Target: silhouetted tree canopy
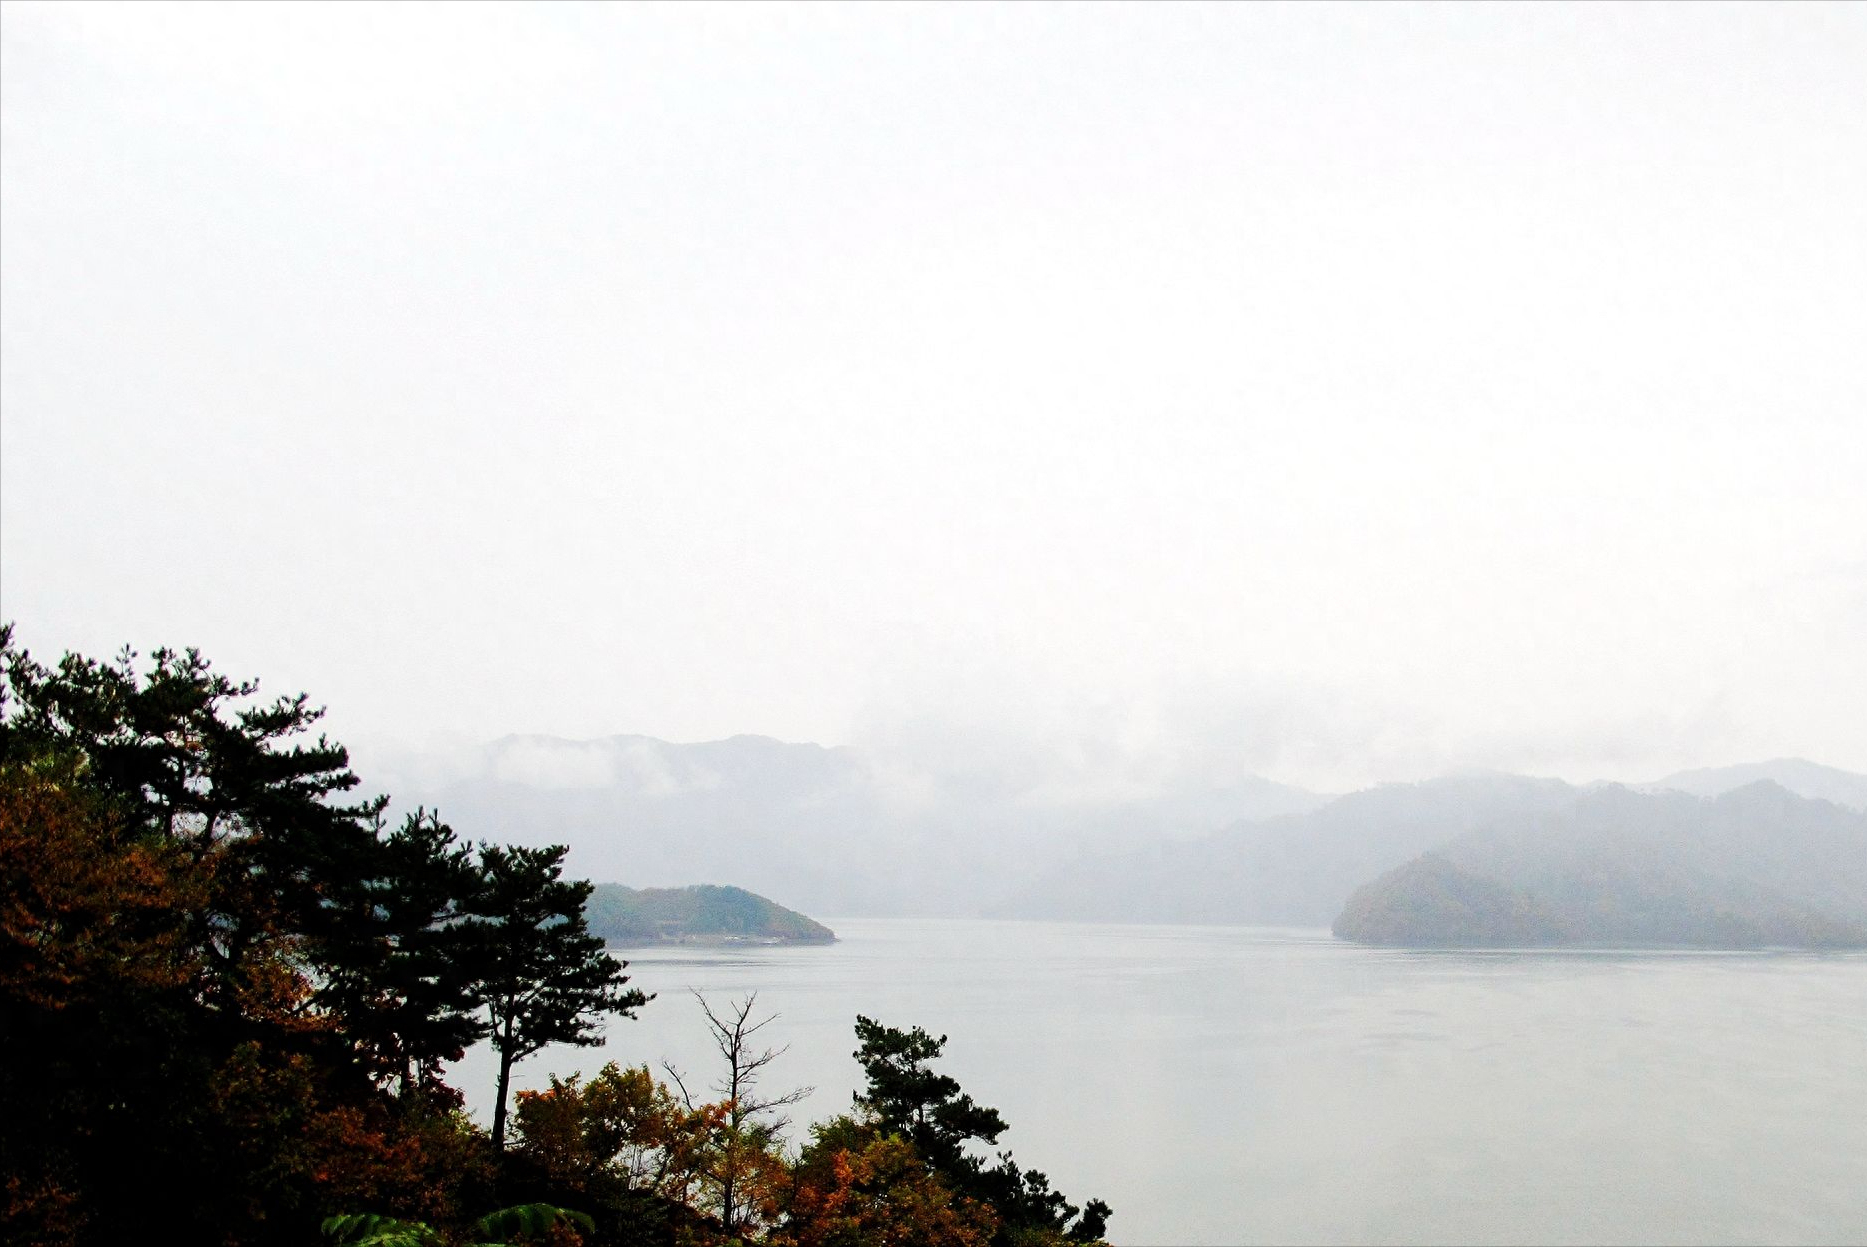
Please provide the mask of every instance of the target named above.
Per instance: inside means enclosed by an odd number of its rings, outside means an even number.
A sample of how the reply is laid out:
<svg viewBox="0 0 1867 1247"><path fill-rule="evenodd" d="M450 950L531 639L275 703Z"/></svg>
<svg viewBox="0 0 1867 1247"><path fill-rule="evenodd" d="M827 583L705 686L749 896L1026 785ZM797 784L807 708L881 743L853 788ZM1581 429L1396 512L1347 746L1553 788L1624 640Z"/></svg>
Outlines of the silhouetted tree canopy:
<svg viewBox="0 0 1867 1247"><path fill-rule="evenodd" d="M344 749L312 733L321 715L303 696L261 701L256 683L227 680L193 650L38 664L0 627L0 1241L60 1245L146 1241L310 1243L544 1241L561 1244L810 1247L1048 1247L1100 1237L1108 1209L1095 1200L1082 1212L1003 1152L989 1165L967 1149L996 1142L1006 1123L933 1068L946 1039L857 1020L866 1085L855 1112L813 1127L811 1142L793 1154L779 1110L803 1094L766 1094L759 1077L783 1050L764 1047L750 997L726 1012L702 1006L725 1063L717 1102L700 1103L637 1069L552 1081L549 1092L519 1095L517 1147L504 1150L511 1066L550 1044L599 1045L604 1018L648 1003L585 920L591 884L563 878L565 849L465 844L435 811L418 810L392 826L383 799L361 799ZM482 1037L498 1051L498 1099L490 1133L468 1119L443 1067Z"/></svg>
<svg viewBox="0 0 1867 1247"><path fill-rule="evenodd" d="M650 997L626 986L625 963L609 955L602 940L588 932L583 910L592 885L561 878L566 846L531 848L486 845L479 852L477 886L468 901L466 928L473 978L487 1014L489 1036L500 1058L493 1133L495 1151L503 1147L510 1071L515 1062L552 1043L593 1046L602 1044L599 1018L613 1012L628 1017Z"/></svg>

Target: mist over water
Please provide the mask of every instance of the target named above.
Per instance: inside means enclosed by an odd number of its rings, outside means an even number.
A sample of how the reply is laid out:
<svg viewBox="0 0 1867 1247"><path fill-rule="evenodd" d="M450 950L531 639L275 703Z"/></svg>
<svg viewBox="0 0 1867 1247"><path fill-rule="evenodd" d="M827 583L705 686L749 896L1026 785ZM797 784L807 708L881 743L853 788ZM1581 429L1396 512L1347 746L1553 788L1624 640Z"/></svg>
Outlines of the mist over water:
<svg viewBox="0 0 1867 1247"><path fill-rule="evenodd" d="M772 1087L815 1086L792 1131L842 1110L858 1084L853 1025L856 1013L952 1036L942 1067L1011 1124L1001 1143L1078 1199L1099 1195L1115 1207L1111 1239L1126 1244L1277 1242L1628 1243L1847 1243L1867 1240L1867 954L1634 952L1406 952L1361 948L1306 929L833 919L840 942L822 947L657 948L629 953L636 985L659 994L636 1021L613 1023L604 1049L549 1049L517 1068L517 1086L543 1085L548 1074L669 1059L686 1074L711 1078L713 1055L691 987L717 1000L757 991L759 1009L780 1015L764 1034L791 1048L771 1070ZM485 1115L493 1067L481 1049L456 1069L473 1107Z"/></svg>
<svg viewBox="0 0 1867 1247"><path fill-rule="evenodd" d="M834 946L659 947L628 955L654 1001L599 1049L550 1048L519 1065L516 1081L666 1059L704 1088L718 1060L690 988L775 1013L773 1091L810 1084L790 1137L850 1104L856 1015L952 1037L941 1067L1011 1124L1003 1144L1076 1200L1108 1199L1114 1242L1867 1243L1867 953L1406 952L1436 943L1867 947L1867 233L1867 5L1845 5L75 5L9 0L0 6L0 618L38 658L197 645L226 676L325 706L367 793L444 815L464 843L566 847L566 876L636 888L735 885L836 927ZM41 1120L0 1102L0 1122L98 1157L97 1208L141 1219L139 1141L101 1062L77 1062ZM365 855L319 850L278 878L325 900L349 893ZM161 747L179 775L220 738L176 721ZM347 949L375 947L376 891L344 907ZM483 1121L495 1078L484 1047L456 1071ZM194 1105L135 1125L178 1157ZM485 899L479 881L457 881L428 934ZM463 1003L490 980L464 952L448 986ZM310 1165L278 1205L302 1209L325 1175ZM60 1058L86 1024L46 1012ZM19 859L57 879L68 858L35 847ZM226 1182L208 1162L177 1210Z"/></svg>

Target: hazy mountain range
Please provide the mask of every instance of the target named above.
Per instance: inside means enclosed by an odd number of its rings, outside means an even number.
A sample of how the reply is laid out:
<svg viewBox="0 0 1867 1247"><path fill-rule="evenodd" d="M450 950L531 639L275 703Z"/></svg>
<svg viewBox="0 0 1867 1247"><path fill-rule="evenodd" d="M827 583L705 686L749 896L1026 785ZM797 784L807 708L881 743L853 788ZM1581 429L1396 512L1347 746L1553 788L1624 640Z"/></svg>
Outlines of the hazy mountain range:
<svg viewBox="0 0 1867 1247"><path fill-rule="evenodd" d="M1677 791L1640 792L1616 785L1588 790L1554 809L1519 815L1460 836L1358 888L1334 925L1338 935L1367 942L1412 945L1580 945L1746 947L1867 947L1867 812L1792 793L1772 780L1762 779L1711 798Z"/></svg>
<svg viewBox="0 0 1867 1247"><path fill-rule="evenodd" d="M1485 773L1378 787L1336 798L1246 775L1169 777L1141 791L1069 792L1020 772L915 768L858 751L747 736L688 745L631 735L578 741L515 735L443 766L402 765L387 777L399 806L433 805L467 837L572 845L571 869L594 880L647 888L712 883L741 885L813 916L1003 916L1131 921L1330 924L1354 889L1428 851L1485 828L1556 814L1589 790L1554 780ZM1867 778L1796 759L1673 775L1638 788L1715 795L1766 777L1791 792L1867 808Z"/></svg>
<svg viewBox="0 0 1867 1247"><path fill-rule="evenodd" d="M573 870L596 881L660 887L702 883L737 884L816 916L976 914L1067 858L1085 852L1117 852L1157 840L1196 836L1241 817L1267 817L1319 807L1328 797L1249 776L1168 783L1151 790L1093 797L1061 789L1045 774L1016 769L911 767L851 750L747 736L694 744L675 744L638 735L576 741L516 735L444 764L421 761L371 771L402 807L435 806L464 836L524 843L567 842Z"/></svg>
<svg viewBox="0 0 1867 1247"><path fill-rule="evenodd" d="M1678 772L1654 783L1635 786L1644 791L1673 790L1703 797L1714 797L1760 781L1770 781L1799 796L1824 800L1859 810L1867 810L1867 777L1798 758L1785 758L1764 762Z"/></svg>

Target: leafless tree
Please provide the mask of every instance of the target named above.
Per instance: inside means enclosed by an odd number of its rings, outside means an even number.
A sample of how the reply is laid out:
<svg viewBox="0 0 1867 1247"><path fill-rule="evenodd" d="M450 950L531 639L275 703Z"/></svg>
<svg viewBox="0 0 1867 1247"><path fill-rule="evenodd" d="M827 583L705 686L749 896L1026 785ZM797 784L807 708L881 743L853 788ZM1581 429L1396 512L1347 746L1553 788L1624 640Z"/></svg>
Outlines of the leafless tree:
<svg viewBox="0 0 1867 1247"><path fill-rule="evenodd" d="M753 1041L757 1033L778 1018L776 1014L752 1021L757 992L719 1011L697 990L692 993L700 1005L725 1066L723 1078L713 1088L722 1097L719 1139L708 1174L718 1188L721 1219L727 1235L736 1233L758 1214L745 1190L745 1180L760 1157L770 1150L789 1121L783 1110L806 1098L814 1088L804 1087L776 1096L763 1095L758 1088L766 1070L788 1047L761 1048ZM680 1091L691 1112L697 1108L681 1073L665 1061L662 1065Z"/></svg>

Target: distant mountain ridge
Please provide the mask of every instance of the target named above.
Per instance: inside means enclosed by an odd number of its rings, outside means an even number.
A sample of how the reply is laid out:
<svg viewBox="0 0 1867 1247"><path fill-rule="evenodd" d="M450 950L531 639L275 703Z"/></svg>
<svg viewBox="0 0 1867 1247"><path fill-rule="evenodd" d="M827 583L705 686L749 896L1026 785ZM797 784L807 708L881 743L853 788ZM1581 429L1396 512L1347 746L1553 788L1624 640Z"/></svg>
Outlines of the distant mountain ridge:
<svg viewBox="0 0 1867 1247"><path fill-rule="evenodd" d="M1763 780L1707 799L1676 791L1645 792L1617 786L1585 791L1562 807L1504 821L1465 834L1384 874L1356 891L1333 926L1338 936L1362 942L1411 946L1556 945L1849 948L1867 947L1867 815L1828 801L1797 796L1771 780Z"/></svg>
<svg viewBox="0 0 1867 1247"><path fill-rule="evenodd" d="M1577 791L1559 780L1475 774L1413 784L1389 784L1340 797L1308 813L1238 823L1201 838L1124 853L1083 856L1056 869L997 908L998 916L1108 921L1222 923L1327 927L1355 887L1459 833L1501 818L1558 807Z"/></svg>
<svg viewBox="0 0 1867 1247"><path fill-rule="evenodd" d="M1341 796L1311 811L1274 818L1242 821L1207 836L1117 853L1084 854L1061 864L993 909L997 917L1328 926L1360 886L1466 835L1496 826L1529 825L1573 806L1588 792L1632 792L1614 784L1577 787L1560 780L1478 772L1409 784L1388 784ZM1867 783L1867 778L1795 759L1749 767L1685 773L1673 778L1728 793L1750 769L1766 769L1809 790L1806 800ZM1771 781L1785 797L1794 795L1787 784ZM1674 790L1653 785L1660 795Z"/></svg>
<svg viewBox="0 0 1867 1247"><path fill-rule="evenodd" d="M812 912L848 915L977 916L998 899L1043 874L1058 858L1204 834L1229 822L1314 808L1329 798L1248 775L1162 783L1154 790L1112 797L1056 798L1052 776L1024 774L1009 763L1001 774L922 769L905 773L898 759L880 759L851 748L792 743L754 735L683 745L637 735L574 741L545 736L511 736L447 766L410 767L386 784L400 804L436 806L466 834L532 844L568 843L570 870L584 877L678 887L695 878L740 879Z"/></svg>
<svg viewBox="0 0 1867 1247"><path fill-rule="evenodd" d="M690 744L626 735L578 741L546 736L506 737L452 763L396 778L389 788L401 803L436 806L467 835L529 843L569 843L571 870L584 877L677 887L697 878L737 878L810 912L856 916L995 917L1147 922L1254 923L1327 927L1361 885L1468 832L1563 806L1585 790L1560 781L1486 772L1376 787L1334 798L1241 773L1174 777L1058 799L1058 783L1017 756L998 760L996 769L904 764L903 758L750 735ZM1795 793L1836 799L1867 792L1867 778L1795 758L1679 774L1639 789L1698 789L1714 795L1761 771Z"/></svg>
<svg viewBox="0 0 1867 1247"><path fill-rule="evenodd" d="M1797 758L1783 758L1763 762L1681 771L1658 781L1636 786L1643 791L1679 791L1702 797L1712 797L1765 780L1775 783L1790 792L1806 798L1825 800L1858 810L1867 810L1867 776Z"/></svg>

